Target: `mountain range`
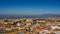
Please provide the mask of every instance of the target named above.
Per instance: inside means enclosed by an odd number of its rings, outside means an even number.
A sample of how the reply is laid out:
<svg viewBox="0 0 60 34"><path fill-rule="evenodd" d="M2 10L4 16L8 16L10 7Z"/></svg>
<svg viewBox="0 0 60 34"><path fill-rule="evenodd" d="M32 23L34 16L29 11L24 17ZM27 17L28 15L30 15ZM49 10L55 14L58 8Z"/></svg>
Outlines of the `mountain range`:
<svg viewBox="0 0 60 34"><path fill-rule="evenodd" d="M44 14L42 15L0 15L0 18L43 18L52 17L56 17L54 18L60 17L60 14Z"/></svg>

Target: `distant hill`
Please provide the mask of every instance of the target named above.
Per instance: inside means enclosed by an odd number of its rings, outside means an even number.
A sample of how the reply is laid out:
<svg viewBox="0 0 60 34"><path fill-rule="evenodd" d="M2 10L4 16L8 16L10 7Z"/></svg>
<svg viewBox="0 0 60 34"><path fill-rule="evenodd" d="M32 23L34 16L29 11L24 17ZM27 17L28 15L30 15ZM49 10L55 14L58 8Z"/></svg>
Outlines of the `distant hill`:
<svg viewBox="0 0 60 34"><path fill-rule="evenodd" d="M60 17L60 14L42 14L44 15L39 15L42 17Z"/></svg>
<svg viewBox="0 0 60 34"><path fill-rule="evenodd" d="M35 17L42 18L53 17L57 17L55 18L60 17L60 14L44 14L42 15L0 15L0 18L37 18Z"/></svg>

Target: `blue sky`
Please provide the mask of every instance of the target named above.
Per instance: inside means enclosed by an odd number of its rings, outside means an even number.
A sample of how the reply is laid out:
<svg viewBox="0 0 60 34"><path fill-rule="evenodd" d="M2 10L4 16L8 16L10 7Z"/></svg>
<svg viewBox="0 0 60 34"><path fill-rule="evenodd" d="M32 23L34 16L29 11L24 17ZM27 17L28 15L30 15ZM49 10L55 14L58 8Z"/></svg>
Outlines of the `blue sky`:
<svg viewBox="0 0 60 34"><path fill-rule="evenodd" d="M21 15L34 15L47 14L60 14L60 0L0 0L0 14L8 14Z"/></svg>

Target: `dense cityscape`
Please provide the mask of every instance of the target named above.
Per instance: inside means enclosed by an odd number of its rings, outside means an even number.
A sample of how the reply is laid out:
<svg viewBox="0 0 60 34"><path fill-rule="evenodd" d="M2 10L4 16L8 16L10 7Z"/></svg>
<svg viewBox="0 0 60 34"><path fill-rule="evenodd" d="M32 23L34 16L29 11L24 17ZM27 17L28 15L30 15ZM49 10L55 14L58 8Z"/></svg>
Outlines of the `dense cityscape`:
<svg viewBox="0 0 60 34"><path fill-rule="evenodd" d="M60 0L0 0L0 34L60 34Z"/></svg>
<svg viewBox="0 0 60 34"><path fill-rule="evenodd" d="M60 33L60 19L58 18L17 18L11 19L3 18L5 19L0 19L0 34L56 34Z"/></svg>

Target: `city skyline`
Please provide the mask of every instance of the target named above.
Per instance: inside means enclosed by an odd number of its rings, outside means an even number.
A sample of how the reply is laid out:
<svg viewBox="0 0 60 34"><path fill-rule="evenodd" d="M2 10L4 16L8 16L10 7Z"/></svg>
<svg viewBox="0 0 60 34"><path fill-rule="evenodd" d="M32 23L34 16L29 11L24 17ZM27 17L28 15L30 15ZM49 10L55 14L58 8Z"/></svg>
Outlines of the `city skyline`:
<svg viewBox="0 0 60 34"><path fill-rule="evenodd" d="M14 15L12 14L19 15L34 15L47 14L60 14L60 0L0 0L0 14L10 14Z"/></svg>

